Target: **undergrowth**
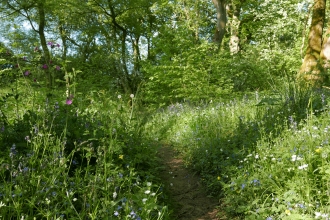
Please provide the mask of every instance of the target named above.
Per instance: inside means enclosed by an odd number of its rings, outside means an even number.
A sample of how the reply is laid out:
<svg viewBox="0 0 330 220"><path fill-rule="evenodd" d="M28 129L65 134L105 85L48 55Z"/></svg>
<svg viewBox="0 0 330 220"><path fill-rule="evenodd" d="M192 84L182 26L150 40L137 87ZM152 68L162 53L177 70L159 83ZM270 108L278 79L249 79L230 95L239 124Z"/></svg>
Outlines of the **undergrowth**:
<svg viewBox="0 0 330 220"><path fill-rule="evenodd" d="M314 90L300 87L293 83L288 84L271 94L261 94L255 93L227 101L204 104L197 107L178 103L170 106L154 116L153 120L164 125L153 131L156 136L174 145L182 154L185 159L187 166L199 172L212 195L221 199L223 208L230 215L245 219L329 219L330 209L329 198L329 173L330 167L328 134L330 126L330 114L327 103L329 92L324 90Z"/></svg>

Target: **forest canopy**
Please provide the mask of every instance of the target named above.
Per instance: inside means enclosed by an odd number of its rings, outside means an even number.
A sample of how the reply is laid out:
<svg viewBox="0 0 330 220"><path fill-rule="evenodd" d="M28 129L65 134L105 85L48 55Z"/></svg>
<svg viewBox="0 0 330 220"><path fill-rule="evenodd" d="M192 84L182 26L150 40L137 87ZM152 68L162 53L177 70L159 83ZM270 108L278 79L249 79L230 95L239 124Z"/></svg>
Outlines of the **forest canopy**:
<svg viewBox="0 0 330 220"><path fill-rule="evenodd" d="M80 71L74 83L82 85L84 81L88 88L101 88L108 89L116 93L135 93L139 91L146 103L166 104L188 100L193 101L210 100L236 92L269 90L286 79L303 79L313 85L326 85L329 53L327 16L328 12L324 0L292 0L288 1L264 0L174 0L167 1L157 0L107 0L89 0L85 1L67 0L25 0L20 1L2 0L0 5L1 29L1 56L3 68L8 64L15 65L18 59L24 59L24 67L36 78L49 88L68 85L75 69ZM45 71L30 71L37 67Z"/></svg>

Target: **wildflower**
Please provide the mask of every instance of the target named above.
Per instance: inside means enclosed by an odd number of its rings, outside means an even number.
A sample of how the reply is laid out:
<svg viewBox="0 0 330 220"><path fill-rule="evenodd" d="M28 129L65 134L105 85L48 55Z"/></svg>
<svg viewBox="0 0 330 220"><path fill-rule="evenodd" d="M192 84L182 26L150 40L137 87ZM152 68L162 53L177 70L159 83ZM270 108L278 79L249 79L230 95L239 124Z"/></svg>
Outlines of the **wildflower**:
<svg viewBox="0 0 330 220"><path fill-rule="evenodd" d="M24 76L26 76L30 75L30 71L26 70L28 71L25 71Z"/></svg>
<svg viewBox="0 0 330 220"><path fill-rule="evenodd" d="M147 186L151 186L153 184L151 182L147 182Z"/></svg>
<svg viewBox="0 0 330 220"><path fill-rule="evenodd" d="M113 199L116 199L117 195L117 192L113 192Z"/></svg>
<svg viewBox="0 0 330 220"><path fill-rule="evenodd" d="M316 153L320 153L322 151L321 148L317 148L315 151Z"/></svg>
<svg viewBox="0 0 330 220"><path fill-rule="evenodd" d="M133 210L130 212L131 217L135 218L136 214Z"/></svg>
<svg viewBox="0 0 330 220"><path fill-rule="evenodd" d="M77 198L73 198L74 203L76 200L77 202Z"/></svg>
<svg viewBox="0 0 330 220"><path fill-rule="evenodd" d="M10 149L10 157L12 157L16 155L17 153L16 146L14 143Z"/></svg>
<svg viewBox="0 0 330 220"><path fill-rule="evenodd" d="M119 215L118 211L114 211L114 216L119 216Z"/></svg>
<svg viewBox="0 0 330 220"><path fill-rule="evenodd" d="M321 217L322 217L322 213L320 212L315 212L315 218L317 219Z"/></svg>
<svg viewBox="0 0 330 220"><path fill-rule="evenodd" d="M45 63L42 67L42 69L48 69L48 65L46 64Z"/></svg>
<svg viewBox="0 0 330 220"><path fill-rule="evenodd" d="M55 67L58 72L61 68L60 67L60 66L56 65L56 67Z"/></svg>
<svg viewBox="0 0 330 220"><path fill-rule="evenodd" d="M118 95L118 99L121 99L123 97L120 95Z"/></svg>
<svg viewBox="0 0 330 220"><path fill-rule="evenodd" d="M67 97L66 104L67 105L71 105L73 101L72 99L68 98Z"/></svg>
<svg viewBox="0 0 330 220"><path fill-rule="evenodd" d="M124 155L119 155L119 159L122 159L123 161Z"/></svg>
<svg viewBox="0 0 330 220"><path fill-rule="evenodd" d="M255 179L250 182L255 186L260 186L260 181L257 179Z"/></svg>
<svg viewBox="0 0 330 220"><path fill-rule="evenodd" d="M47 197L46 199L46 204L49 204L50 202L50 201Z"/></svg>
<svg viewBox="0 0 330 220"><path fill-rule="evenodd" d="M289 209L287 209L286 211L285 209L285 214L290 215L291 215L291 213Z"/></svg>
<svg viewBox="0 0 330 220"><path fill-rule="evenodd" d="M143 198L142 200L143 204L145 204L147 200L147 198Z"/></svg>
<svg viewBox="0 0 330 220"><path fill-rule="evenodd" d="M131 98L133 99L134 98L134 94L131 94L130 97Z"/></svg>
<svg viewBox="0 0 330 220"><path fill-rule="evenodd" d="M0 204L0 208L6 206L1 200Z"/></svg>
<svg viewBox="0 0 330 220"><path fill-rule="evenodd" d="M29 136L26 136L25 139L27 142L30 142L30 140Z"/></svg>
<svg viewBox="0 0 330 220"><path fill-rule="evenodd" d="M150 194L150 190L146 190L145 193L146 194Z"/></svg>
<svg viewBox="0 0 330 220"><path fill-rule="evenodd" d="M304 159L296 155L292 155L291 161L295 162L296 161L297 161Z"/></svg>
<svg viewBox="0 0 330 220"><path fill-rule="evenodd" d="M301 170L306 170L308 166L308 164L305 164L300 166L297 168Z"/></svg>
<svg viewBox="0 0 330 220"><path fill-rule="evenodd" d="M242 190L245 188L246 184L242 184L241 187Z"/></svg>
<svg viewBox="0 0 330 220"><path fill-rule="evenodd" d="M218 175L217 180L219 180L220 182L221 178L220 175L219 177Z"/></svg>

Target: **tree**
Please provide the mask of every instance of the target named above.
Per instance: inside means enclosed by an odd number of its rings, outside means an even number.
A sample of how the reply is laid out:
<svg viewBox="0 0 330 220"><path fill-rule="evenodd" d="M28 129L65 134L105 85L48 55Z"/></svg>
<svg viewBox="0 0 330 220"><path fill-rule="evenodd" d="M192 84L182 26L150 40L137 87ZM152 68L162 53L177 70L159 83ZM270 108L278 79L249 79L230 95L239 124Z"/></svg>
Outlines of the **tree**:
<svg viewBox="0 0 330 220"><path fill-rule="evenodd" d="M321 85L323 78L321 74L323 71L323 67L321 62L322 38L325 19L326 0L314 0L312 19L308 39L307 49L306 50L304 59L298 75L299 78L309 81L312 85ZM325 49L328 47L324 47ZM322 53L325 54L327 53Z"/></svg>
<svg viewBox="0 0 330 220"><path fill-rule="evenodd" d="M220 47L221 44L223 40L226 30L227 19L226 10L226 5L225 0L212 0L213 3L216 9L217 19L216 29L215 31L214 38L214 42Z"/></svg>

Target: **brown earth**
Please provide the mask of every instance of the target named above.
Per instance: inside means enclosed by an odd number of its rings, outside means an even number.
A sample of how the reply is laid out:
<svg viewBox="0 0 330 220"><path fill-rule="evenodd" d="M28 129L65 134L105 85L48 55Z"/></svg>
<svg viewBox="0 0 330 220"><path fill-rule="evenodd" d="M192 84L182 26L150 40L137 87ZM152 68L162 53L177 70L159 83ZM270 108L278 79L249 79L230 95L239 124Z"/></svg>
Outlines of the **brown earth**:
<svg viewBox="0 0 330 220"><path fill-rule="evenodd" d="M216 199L209 197L203 184L199 176L186 168L182 159L172 147L165 145L159 149L159 155L162 166L160 173L161 178L164 184L164 189L170 198L172 206L172 216L173 220L220 220L217 216L219 203Z"/></svg>

